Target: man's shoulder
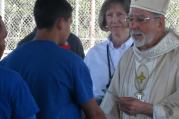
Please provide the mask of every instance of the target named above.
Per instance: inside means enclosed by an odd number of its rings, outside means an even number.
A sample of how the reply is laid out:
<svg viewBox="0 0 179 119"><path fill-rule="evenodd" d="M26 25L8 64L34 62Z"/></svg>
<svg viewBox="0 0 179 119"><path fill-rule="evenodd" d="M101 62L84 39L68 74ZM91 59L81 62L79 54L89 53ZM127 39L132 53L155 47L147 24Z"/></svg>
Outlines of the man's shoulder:
<svg viewBox="0 0 179 119"><path fill-rule="evenodd" d="M69 43L70 42L74 41L75 42L81 42L79 37L72 33L71 32L68 38Z"/></svg>
<svg viewBox="0 0 179 119"><path fill-rule="evenodd" d="M9 89L16 89L14 88L19 85L16 85L20 83L23 81L21 77L18 73L14 71L0 66L0 83L1 87L3 87Z"/></svg>
<svg viewBox="0 0 179 119"><path fill-rule="evenodd" d="M119 65L122 67L126 67L126 65L130 64L131 61L132 63L132 58L134 55L133 47L129 47L131 48L128 48L122 56L119 62Z"/></svg>
<svg viewBox="0 0 179 119"><path fill-rule="evenodd" d="M58 53L57 51L59 59L67 60L71 60L71 62L82 62L83 60L80 56L74 53L70 50L65 49L61 48L60 47Z"/></svg>
<svg viewBox="0 0 179 119"><path fill-rule="evenodd" d="M121 60L124 59L125 61L125 59L130 57L134 54L133 47L129 47L122 56L121 59Z"/></svg>
<svg viewBox="0 0 179 119"><path fill-rule="evenodd" d="M4 76L7 77L19 76L20 75L16 72L5 67L1 66L0 67L0 77Z"/></svg>

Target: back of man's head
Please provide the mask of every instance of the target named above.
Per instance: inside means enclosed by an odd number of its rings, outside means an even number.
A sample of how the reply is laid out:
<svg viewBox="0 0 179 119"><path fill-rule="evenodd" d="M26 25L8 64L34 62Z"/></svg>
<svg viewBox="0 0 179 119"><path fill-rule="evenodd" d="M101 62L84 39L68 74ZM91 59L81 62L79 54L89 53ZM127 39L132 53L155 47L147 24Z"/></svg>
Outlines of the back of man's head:
<svg viewBox="0 0 179 119"><path fill-rule="evenodd" d="M48 29L52 28L54 24L59 18L63 18L64 20L68 20L72 15L72 8L70 4L65 0L36 0L35 6L34 9L34 15L36 24L38 29L40 29L44 28Z"/></svg>

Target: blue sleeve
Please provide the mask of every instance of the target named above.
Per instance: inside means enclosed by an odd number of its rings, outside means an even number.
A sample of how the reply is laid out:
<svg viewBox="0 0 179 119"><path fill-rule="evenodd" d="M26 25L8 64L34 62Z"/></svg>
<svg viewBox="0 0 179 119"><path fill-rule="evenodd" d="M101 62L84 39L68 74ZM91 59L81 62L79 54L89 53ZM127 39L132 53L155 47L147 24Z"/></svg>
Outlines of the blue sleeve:
<svg viewBox="0 0 179 119"><path fill-rule="evenodd" d="M19 75L15 75L14 78L17 78L16 84L12 97L13 112L12 116L13 114L13 119L24 119L31 116L35 115L38 111L38 108L28 88L28 87L25 82Z"/></svg>
<svg viewBox="0 0 179 119"><path fill-rule="evenodd" d="M78 104L82 104L86 103L95 97L93 97L92 82L91 77L88 69L84 62L80 60L74 68L73 71L75 77L74 80L74 92L73 90L74 96Z"/></svg>
<svg viewBox="0 0 179 119"><path fill-rule="evenodd" d="M26 118L24 119L36 119L36 116L34 115Z"/></svg>

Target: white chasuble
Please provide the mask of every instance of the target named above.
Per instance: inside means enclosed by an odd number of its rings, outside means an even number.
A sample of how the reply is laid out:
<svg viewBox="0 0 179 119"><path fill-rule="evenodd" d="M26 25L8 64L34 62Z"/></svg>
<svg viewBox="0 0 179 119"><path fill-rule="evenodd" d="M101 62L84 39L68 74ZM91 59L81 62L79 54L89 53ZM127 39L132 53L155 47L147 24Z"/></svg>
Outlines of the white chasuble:
<svg viewBox="0 0 179 119"><path fill-rule="evenodd" d="M104 99L101 105L102 110L104 111L108 119L179 119L179 40L177 36L173 32L169 32L157 45L150 49L142 52L138 50L135 46L129 49L123 56L118 66L109 88L109 91L114 94L108 93L106 94ZM115 95L119 96L128 96L135 97L139 99L148 103L153 104L153 118L146 116L147 115L138 114L134 116L130 116L124 113L119 111L117 105L115 101Z"/></svg>

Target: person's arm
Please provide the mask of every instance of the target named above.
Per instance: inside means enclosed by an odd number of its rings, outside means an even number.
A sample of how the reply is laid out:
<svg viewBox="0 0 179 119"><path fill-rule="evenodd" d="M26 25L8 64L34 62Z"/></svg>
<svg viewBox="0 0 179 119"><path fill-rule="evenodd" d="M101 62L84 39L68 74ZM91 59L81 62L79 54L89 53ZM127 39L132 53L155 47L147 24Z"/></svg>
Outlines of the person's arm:
<svg viewBox="0 0 179 119"><path fill-rule="evenodd" d="M105 115L98 105L96 101L94 100L96 99L93 99L88 102L82 105L81 104L81 108L85 111L84 112L86 119L106 119Z"/></svg>
<svg viewBox="0 0 179 119"><path fill-rule="evenodd" d="M74 99L76 102L76 104L80 104L79 105L84 112L86 118L89 119L106 119L104 114L101 110L96 101L94 98L93 93L93 89L91 77L89 71L87 67L81 58L77 57L76 56L76 60L75 57L73 61L76 61L73 63L75 63L73 68L72 70L74 78L73 83L73 95Z"/></svg>

